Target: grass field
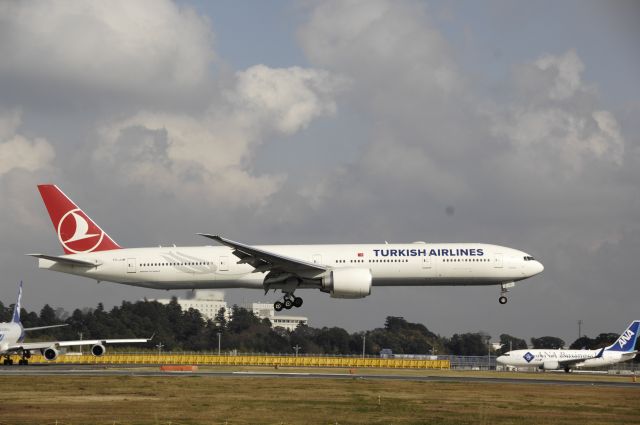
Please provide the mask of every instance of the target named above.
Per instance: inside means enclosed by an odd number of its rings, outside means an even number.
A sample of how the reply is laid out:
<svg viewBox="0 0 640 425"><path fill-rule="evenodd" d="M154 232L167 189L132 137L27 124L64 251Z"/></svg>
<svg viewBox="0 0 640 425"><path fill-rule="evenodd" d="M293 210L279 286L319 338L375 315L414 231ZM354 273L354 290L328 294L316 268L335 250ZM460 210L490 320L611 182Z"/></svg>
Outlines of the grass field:
<svg viewBox="0 0 640 425"><path fill-rule="evenodd" d="M97 376L0 376L4 399L0 404L0 424L267 424L581 424L640 424L640 388L617 388L523 384L404 382L398 381L351 379L267 378L196 376L173 377Z"/></svg>

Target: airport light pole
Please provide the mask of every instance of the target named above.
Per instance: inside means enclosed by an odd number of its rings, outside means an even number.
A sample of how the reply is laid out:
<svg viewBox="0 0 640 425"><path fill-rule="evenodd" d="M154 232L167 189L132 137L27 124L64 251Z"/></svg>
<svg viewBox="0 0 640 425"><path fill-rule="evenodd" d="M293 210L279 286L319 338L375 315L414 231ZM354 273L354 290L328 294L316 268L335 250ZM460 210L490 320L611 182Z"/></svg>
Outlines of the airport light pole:
<svg viewBox="0 0 640 425"><path fill-rule="evenodd" d="M490 340L491 338L492 337L488 336L486 342L487 340L488 358L487 371L489 371L491 367L491 344Z"/></svg>
<svg viewBox="0 0 640 425"><path fill-rule="evenodd" d="M164 346L164 344L160 343L159 342L156 346L158 349L158 354L160 357L162 350L162 349Z"/></svg>
<svg viewBox="0 0 640 425"><path fill-rule="evenodd" d="M221 352L221 332L217 332L218 340L218 356L220 356Z"/></svg>
<svg viewBox="0 0 640 425"><path fill-rule="evenodd" d="M583 322L580 318L580 320L578 320L578 339L580 339L582 335L581 331L581 327Z"/></svg>
<svg viewBox="0 0 640 425"><path fill-rule="evenodd" d="M363 334L363 343L362 354L362 358L365 358L365 354L366 340L366 330Z"/></svg>
<svg viewBox="0 0 640 425"><path fill-rule="evenodd" d="M292 348L295 350L295 356L298 357L298 353L299 349L303 348L301 347L297 344Z"/></svg>

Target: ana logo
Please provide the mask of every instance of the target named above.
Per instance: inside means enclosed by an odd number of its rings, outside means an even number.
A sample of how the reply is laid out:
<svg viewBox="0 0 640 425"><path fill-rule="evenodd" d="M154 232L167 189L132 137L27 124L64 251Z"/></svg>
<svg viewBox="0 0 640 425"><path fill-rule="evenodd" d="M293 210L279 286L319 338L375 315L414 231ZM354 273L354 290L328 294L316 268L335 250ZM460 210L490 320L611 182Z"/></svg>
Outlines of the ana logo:
<svg viewBox="0 0 640 425"><path fill-rule="evenodd" d="M630 329L627 329L619 338L619 345L621 349L629 342L634 335L634 331L633 333Z"/></svg>
<svg viewBox="0 0 640 425"><path fill-rule="evenodd" d="M97 226L90 222L87 216L79 209L74 209L66 213L59 222L57 231L59 240L65 249L72 253L82 253L91 252L100 245L104 237L104 233Z"/></svg>
<svg viewBox="0 0 640 425"><path fill-rule="evenodd" d="M526 363L529 363L534 359L534 355L532 353L528 352L522 357L528 362Z"/></svg>

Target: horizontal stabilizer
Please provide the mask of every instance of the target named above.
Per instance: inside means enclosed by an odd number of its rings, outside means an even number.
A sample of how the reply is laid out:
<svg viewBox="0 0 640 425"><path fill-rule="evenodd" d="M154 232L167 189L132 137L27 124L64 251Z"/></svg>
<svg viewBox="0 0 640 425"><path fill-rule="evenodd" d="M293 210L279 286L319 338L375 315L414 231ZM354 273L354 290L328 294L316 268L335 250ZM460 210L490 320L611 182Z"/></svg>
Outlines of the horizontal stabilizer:
<svg viewBox="0 0 640 425"><path fill-rule="evenodd" d="M96 263L77 259L60 256L54 256L36 253L31 254L26 254L26 255L38 258L44 259L63 264L75 266L88 267L97 267L103 263L97 262Z"/></svg>

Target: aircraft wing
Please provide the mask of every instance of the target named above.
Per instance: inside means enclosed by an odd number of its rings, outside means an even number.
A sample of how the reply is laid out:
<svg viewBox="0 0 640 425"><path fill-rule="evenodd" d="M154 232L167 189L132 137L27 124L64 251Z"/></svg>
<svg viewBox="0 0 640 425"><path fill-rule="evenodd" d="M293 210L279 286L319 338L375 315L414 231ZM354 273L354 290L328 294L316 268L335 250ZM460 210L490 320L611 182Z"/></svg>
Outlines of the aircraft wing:
<svg viewBox="0 0 640 425"><path fill-rule="evenodd" d="M233 241L217 235L198 233L200 235L214 240L233 249L233 254L241 260L237 263L244 263L249 264L255 268L254 272L266 272L272 270L295 273L309 272L318 273L326 271L330 268L322 265L295 259L275 253Z"/></svg>
<svg viewBox="0 0 640 425"><path fill-rule="evenodd" d="M562 366L570 366L579 363L583 362L586 360L588 360L602 357L605 349L603 347L597 354L591 357L582 358L578 359L570 359L562 360L558 361L558 364Z"/></svg>
<svg viewBox="0 0 640 425"><path fill-rule="evenodd" d="M26 255L38 258L49 260L55 262L74 266L89 267L95 267L101 265L101 263L95 263L87 261L60 256L54 256L37 253L30 254L26 254Z"/></svg>
<svg viewBox="0 0 640 425"><path fill-rule="evenodd" d="M150 341L151 339L140 338L142 339L103 339L87 340L65 341L61 341L56 344L60 347L81 346L84 345L107 344L116 344L139 343L144 343Z"/></svg>
<svg viewBox="0 0 640 425"><path fill-rule="evenodd" d="M101 344L116 344L139 343L144 343L149 341L152 339L146 339L142 338L140 339L102 339L86 340L64 341L48 341L42 342L20 343L16 343L9 346L6 350L8 352L12 352L26 350L38 350L52 347L56 348L65 347L90 345Z"/></svg>
<svg viewBox="0 0 640 425"><path fill-rule="evenodd" d="M43 326L37 327L23 328L24 331L34 331L52 328L68 326L70 324L56 324L58 325L53 325Z"/></svg>

